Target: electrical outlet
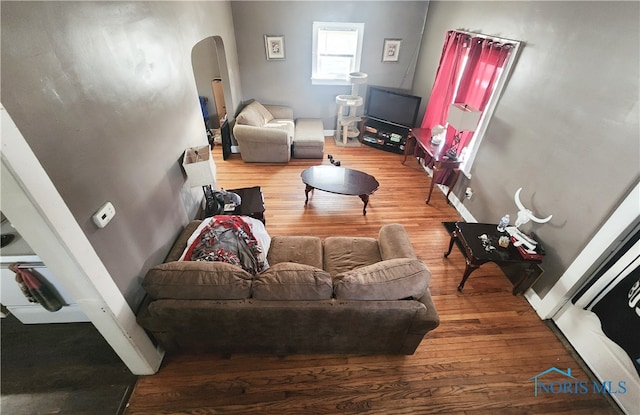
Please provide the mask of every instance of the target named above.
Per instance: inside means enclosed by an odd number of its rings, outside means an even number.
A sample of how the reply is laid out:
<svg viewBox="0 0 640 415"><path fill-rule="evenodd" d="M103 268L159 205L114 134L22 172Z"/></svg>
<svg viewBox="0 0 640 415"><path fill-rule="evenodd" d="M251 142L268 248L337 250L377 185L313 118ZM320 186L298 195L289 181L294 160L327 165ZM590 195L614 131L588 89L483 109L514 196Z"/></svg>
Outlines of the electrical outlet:
<svg viewBox="0 0 640 415"><path fill-rule="evenodd" d="M465 191L465 195L466 199L470 200L473 194L473 192L471 188L469 187L467 187Z"/></svg>
<svg viewBox="0 0 640 415"><path fill-rule="evenodd" d="M104 228L111 220L115 215L115 209L111 202L106 202L93 216L93 220L96 225L100 228Z"/></svg>

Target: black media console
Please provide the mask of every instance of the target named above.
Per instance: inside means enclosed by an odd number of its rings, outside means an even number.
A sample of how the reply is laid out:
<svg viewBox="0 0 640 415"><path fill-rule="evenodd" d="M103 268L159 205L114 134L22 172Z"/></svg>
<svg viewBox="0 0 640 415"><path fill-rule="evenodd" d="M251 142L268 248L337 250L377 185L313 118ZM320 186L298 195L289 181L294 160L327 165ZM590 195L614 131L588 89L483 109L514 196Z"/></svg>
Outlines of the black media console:
<svg viewBox="0 0 640 415"><path fill-rule="evenodd" d="M400 154L403 154L410 129L408 127L372 118L365 118L362 125L361 132L361 142L367 145L383 150Z"/></svg>

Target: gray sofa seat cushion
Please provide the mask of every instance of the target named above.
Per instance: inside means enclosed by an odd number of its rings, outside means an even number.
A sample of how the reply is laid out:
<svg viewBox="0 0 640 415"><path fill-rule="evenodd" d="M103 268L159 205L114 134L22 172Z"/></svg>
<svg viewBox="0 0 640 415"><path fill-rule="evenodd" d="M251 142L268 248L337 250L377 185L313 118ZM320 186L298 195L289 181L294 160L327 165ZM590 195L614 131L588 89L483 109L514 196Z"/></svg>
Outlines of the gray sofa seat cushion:
<svg viewBox="0 0 640 415"><path fill-rule="evenodd" d="M324 264L323 268L333 276L353 269L359 267L370 265L381 261L381 258L377 240L373 238L359 237L326 237L323 244L324 252Z"/></svg>
<svg viewBox="0 0 640 415"><path fill-rule="evenodd" d="M143 281L142 286L153 299L205 299L209 300L226 299L242 299L251 297L251 290L252 276L241 268L227 263L219 262L191 261L175 261L153 267L147 273Z"/></svg>
<svg viewBox="0 0 640 415"><path fill-rule="evenodd" d="M431 273L424 263L418 259L398 258L388 260L342 273L336 276L333 281L336 299L355 300L384 300L419 299L424 296L428 289Z"/></svg>
<svg viewBox="0 0 640 415"><path fill-rule="evenodd" d="M305 264L317 268L323 269L323 248L322 241L319 237L305 236L274 236L271 240L271 244L267 256L268 263L272 266L281 262L291 262L301 264Z"/></svg>
<svg viewBox="0 0 640 415"><path fill-rule="evenodd" d="M298 300L324 300L331 299L333 292L332 280L330 274L321 269L307 265L288 262L281 262L258 274L253 282L252 291L252 298L260 300L283 300L287 301Z"/></svg>

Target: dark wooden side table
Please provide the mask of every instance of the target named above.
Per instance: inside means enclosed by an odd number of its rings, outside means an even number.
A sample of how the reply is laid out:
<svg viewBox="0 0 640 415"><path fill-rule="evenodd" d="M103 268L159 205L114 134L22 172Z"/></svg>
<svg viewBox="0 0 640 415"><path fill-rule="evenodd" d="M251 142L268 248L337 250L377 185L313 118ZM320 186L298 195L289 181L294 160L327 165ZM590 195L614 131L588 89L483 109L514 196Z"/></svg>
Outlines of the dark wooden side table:
<svg viewBox="0 0 640 415"><path fill-rule="evenodd" d="M256 186L252 187L235 189L227 189L227 191L238 194L241 198L241 204L232 212L225 212L225 214L249 216L266 223L264 215L265 209L263 194L260 186Z"/></svg>
<svg viewBox="0 0 640 415"><path fill-rule="evenodd" d="M451 236L448 250L444 255L445 259L449 256L455 243L459 248L466 261L466 267L461 281L457 290L462 291L465 283L471 273L487 262L494 262L506 273L505 268L509 268L510 272L516 265L516 280L513 287L513 295L522 294L536 282L543 272L539 265L542 261L524 259L511 242L507 248L500 247L497 240L502 236L508 236L508 234L499 232L496 224L457 222L442 222ZM491 245L496 249L486 249L487 243L481 240L480 235L487 235Z"/></svg>
<svg viewBox="0 0 640 415"><path fill-rule="evenodd" d="M416 144L425 154L425 163L433 169L433 173L430 185L428 196L424 203L429 204L434 185L443 174L448 170L452 171L453 177L449 185L449 189L446 195L447 204L449 202L449 195L458 180L460 172L459 167L461 162L457 160L451 160L446 156L445 141L437 145L431 144L431 129L423 128L413 128L408 135L404 151L404 157L402 163L405 164L409 151L411 141L414 140Z"/></svg>

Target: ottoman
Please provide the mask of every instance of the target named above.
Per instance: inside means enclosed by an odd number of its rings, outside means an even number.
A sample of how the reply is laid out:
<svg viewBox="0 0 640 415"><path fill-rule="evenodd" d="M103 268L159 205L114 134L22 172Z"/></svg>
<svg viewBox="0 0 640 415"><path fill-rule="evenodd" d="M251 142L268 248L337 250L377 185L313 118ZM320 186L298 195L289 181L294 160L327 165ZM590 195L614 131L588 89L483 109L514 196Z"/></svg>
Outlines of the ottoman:
<svg viewBox="0 0 640 415"><path fill-rule="evenodd" d="M295 131L293 143L293 158L323 158L324 148L324 134L322 121L319 119L307 119L303 118L297 120L295 126Z"/></svg>

